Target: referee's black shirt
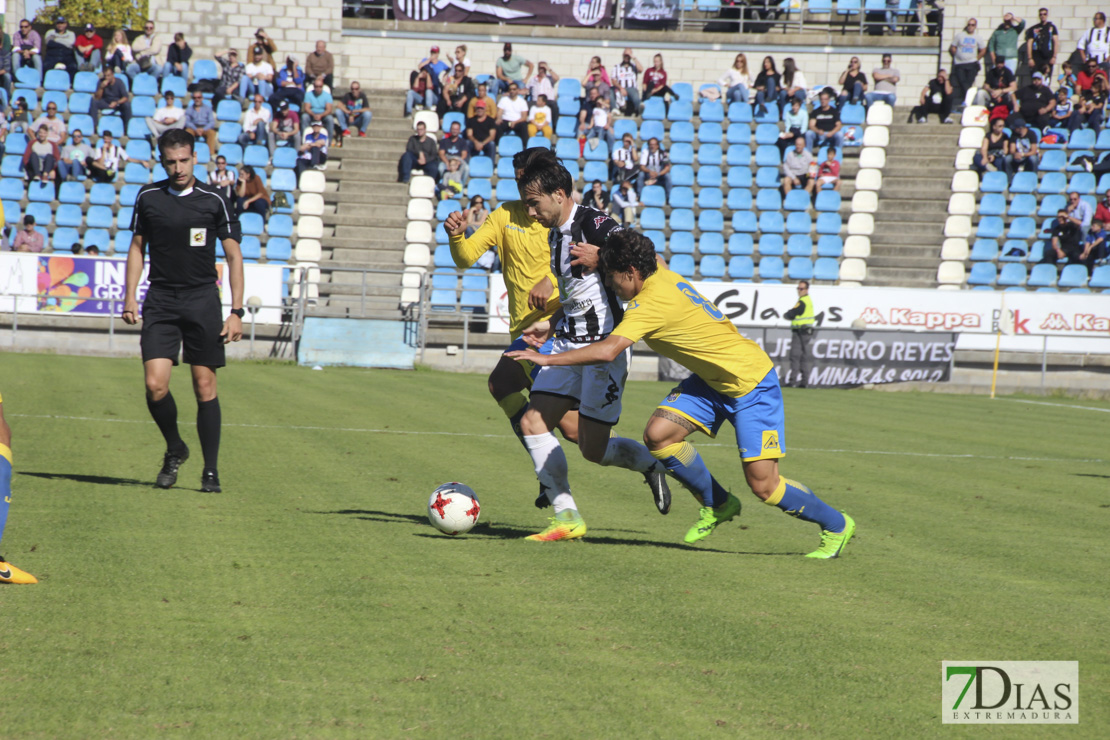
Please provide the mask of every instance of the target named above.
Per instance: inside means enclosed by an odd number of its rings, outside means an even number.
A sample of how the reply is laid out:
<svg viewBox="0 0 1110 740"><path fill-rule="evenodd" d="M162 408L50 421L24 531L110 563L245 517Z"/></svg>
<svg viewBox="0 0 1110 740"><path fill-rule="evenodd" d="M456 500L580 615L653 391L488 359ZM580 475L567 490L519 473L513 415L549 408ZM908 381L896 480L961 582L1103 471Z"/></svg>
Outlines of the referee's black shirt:
<svg viewBox="0 0 1110 740"><path fill-rule="evenodd" d="M236 214L215 187L197 182L182 194L172 190L168 179L144 186L136 197L131 228L134 233L146 238L150 263L149 281L152 286L183 289L215 284L217 280L216 261L216 240L231 239L241 241L241 228Z"/></svg>

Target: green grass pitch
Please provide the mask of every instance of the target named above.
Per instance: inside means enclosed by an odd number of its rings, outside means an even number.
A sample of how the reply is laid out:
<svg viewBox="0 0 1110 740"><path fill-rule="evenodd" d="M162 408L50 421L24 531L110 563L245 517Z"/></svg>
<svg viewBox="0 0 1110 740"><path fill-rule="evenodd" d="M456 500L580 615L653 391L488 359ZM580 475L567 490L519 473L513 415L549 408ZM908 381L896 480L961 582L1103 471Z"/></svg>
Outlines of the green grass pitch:
<svg viewBox="0 0 1110 740"><path fill-rule="evenodd" d="M0 390L14 435L14 497L1 553L42 581L36 586L0 588L0 738L752 738L1103 737L1110 718L1106 556L1110 490L1110 403L906 393L786 390L788 455L781 469L857 519L857 535L841 560L815 563L800 556L818 545L818 529L759 503L745 488L730 427L716 440L692 438L719 479L745 502L742 516L694 548L681 543L697 507L677 485L671 515L659 516L639 475L587 464L569 447L572 486L591 531L584 542L538 544L519 539L547 524L532 504L537 489L530 463L487 393L483 376L238 363L221 372L223 494L199 493L200 455L186 367L175 370L173 387L192 454L174 491L152 489L163 449L144 405L140 361L0 354ZM1053 727L941 726L941 660L1079 660L1080 725ZM425 520L426 497L438 483L458 479L477 490L484 510L479 527L462 539L439 535ZM618 432L636 438L667 384L631 383Z"/></svg>

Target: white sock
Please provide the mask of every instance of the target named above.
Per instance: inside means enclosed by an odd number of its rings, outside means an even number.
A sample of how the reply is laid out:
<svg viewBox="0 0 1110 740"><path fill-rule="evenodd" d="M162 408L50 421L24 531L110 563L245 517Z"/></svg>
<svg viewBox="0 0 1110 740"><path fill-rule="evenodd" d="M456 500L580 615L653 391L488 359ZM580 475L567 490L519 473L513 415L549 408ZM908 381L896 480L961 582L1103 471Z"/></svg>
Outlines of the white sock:
<svg viewBox="0 0 1110 740"><path fill-rule="evenodd" d="M604 466L615 466L642 472L646 472L652 469L657 461L644 445L631 439L614 436L609 439L605 454L600 464Z"/></svg>
<svg viewBox="0 0 1110 740"><path fill-rule="evenodd" d="M557 514L566 509L577 509L569 488L567 460L558 440L551 432L538 435L524 435L524 442L533 460L535 472Z"/></svg>

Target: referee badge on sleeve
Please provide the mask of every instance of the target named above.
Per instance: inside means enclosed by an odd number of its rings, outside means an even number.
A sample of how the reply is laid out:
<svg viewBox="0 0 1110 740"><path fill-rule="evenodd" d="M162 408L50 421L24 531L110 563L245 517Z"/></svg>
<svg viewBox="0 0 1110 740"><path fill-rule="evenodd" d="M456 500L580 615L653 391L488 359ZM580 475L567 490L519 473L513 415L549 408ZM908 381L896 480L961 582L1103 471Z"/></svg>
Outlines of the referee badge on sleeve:
<svg viewBox="0 0 1110 740"><path fill-rule="evenodd" d="M193 247L203 247L206 245L207 237L207 230L204 228L190 228L189 244Z"/></svg>

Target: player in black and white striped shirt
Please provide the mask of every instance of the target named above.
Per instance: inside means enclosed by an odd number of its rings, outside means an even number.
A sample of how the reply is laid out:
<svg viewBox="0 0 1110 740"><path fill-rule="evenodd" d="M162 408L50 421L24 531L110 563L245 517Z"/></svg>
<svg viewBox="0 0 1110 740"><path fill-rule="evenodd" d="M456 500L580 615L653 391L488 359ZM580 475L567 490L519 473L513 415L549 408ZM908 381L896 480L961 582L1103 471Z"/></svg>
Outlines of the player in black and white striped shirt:
<svg viewBox="0 0 1110 740"><path fill-rule="evenodd" d="M201 491L220 492L217 464L222 416L217 395L216 370L225 364L224 344L242 337L244 275L240 247L241 231L236 214L215 187L197 182L192 171L196 163L194 135L179 129L166 132L159 140L159 153L169 178L143 187L136 198L131 228L134 234L127 258L123 320L130 325L140 320L136 293L144 268L144 253L150 249L149 287L143 302L141 344L148 409L166 440L167 450L155 485L167 489L176 483L178 468L190 455L177 430L177 407L168 387L172 370L184 345L183 361L191 365L193 386L198 405L197 426L204 459ZM216 239L223 243L232 297L231 315L223 319L216 264Z"/></svg>
<svg viewBox="0 0 1110 740"><path fill-rule="evenodd" d="M622 394L627 377L630 351L626 351L611 362L597 365L541 368L533 384L529 406L520 423L539 481L556 512L549 528L527 539L545 541L580 538L587 529L569 489L566 457L552 431L566 414L578 405L578 444L584 458L602 465L623 467L643 473L662 514L669 510L670 496L664 470L641 443L610 434L620 415ZM623 305L596 270L586 269L571 251L580 245L600 246L619 225L605 213L573 202L574 185L569 173L561 163L540 159L529 166L517 181L530 217L550 229L552 264L562 306L550 321L541 322L524 331L525 340L534 346L542 345L554 331L553 353L563 352L605 339L623 316Z"/></svg>

